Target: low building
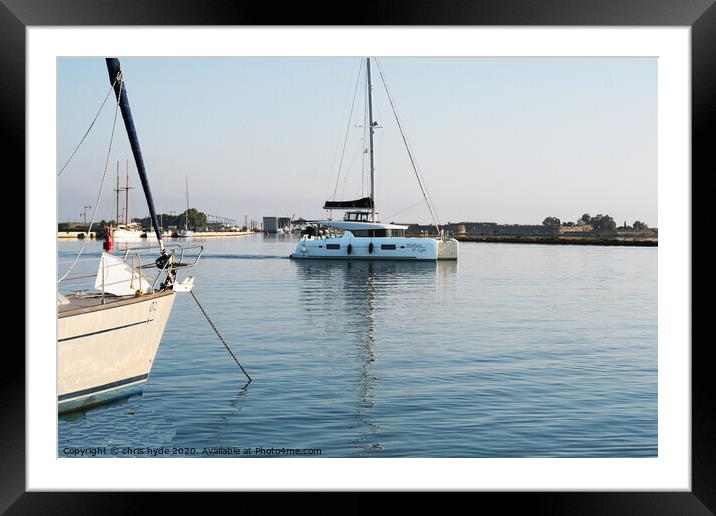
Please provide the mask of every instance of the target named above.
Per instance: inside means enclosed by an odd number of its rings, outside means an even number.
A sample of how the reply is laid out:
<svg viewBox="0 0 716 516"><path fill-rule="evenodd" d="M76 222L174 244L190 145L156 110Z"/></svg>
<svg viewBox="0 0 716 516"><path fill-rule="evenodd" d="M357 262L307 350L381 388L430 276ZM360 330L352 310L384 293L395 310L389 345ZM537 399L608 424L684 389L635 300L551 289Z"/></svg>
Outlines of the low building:
<svg viewBox="0 0 716 516"><path fill-rule="evenodd" d="M278 217L277 220L277 228L280 229L286 230L290 230L291 226L291 218L289 217Z"/></svg>
<svg viewBox="0 0 716 516"><path fill-rule="evenodd" d="M277 233L278 223L277 217L263 217L263 228L264 232L269 233Z"/></svg>
<svg viewBox="0 0 716 516"><path fill-rule="evenodd" d="M593 227L588 224L583 225L565 226L564 225L560 227L560 232L564 234L565 233L586 233L592 231Z"/></svg>
<svg viewBox="0 0 716 516"><path fill-rule="evenodd" d="M291 224L291 217L279 217L271 216L269 217L263 217L263 228L264 232L272 234L276 233L280 231L286 231L290 230Z"/></svg>

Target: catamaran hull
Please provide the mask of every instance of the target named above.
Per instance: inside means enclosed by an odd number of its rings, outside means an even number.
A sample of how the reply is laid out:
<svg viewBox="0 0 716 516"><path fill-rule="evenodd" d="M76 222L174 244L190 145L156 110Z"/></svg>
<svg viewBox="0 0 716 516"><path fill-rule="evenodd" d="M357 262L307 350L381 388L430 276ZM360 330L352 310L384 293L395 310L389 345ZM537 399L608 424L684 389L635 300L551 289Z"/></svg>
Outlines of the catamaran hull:
<svg viewBox="0 0 716 516"><path fill-rule="evenodd" d="M396 260L422 260L457 259L458 253L458 242L454 239L442 240L431 238L391 237L372 238L368 237L356 237L346 231L343 236L336 238L305 238L299 241L294 253L289 256L294 259L309 259Z"/></svg>
<svg viewBox="0 0 716 516"><path fill-rule="evenodd" d="M172 290L135 298L59 314L58 323L58 413L85 408L140 392L149 375L176 295Z"/></svg>
<svg viewBox="0 0 716 516"><path fill-rule="evenodd" d="M449 238L451 239L438 240L438 260L458 260L459 245L458 241L453 238Z"/></svg>

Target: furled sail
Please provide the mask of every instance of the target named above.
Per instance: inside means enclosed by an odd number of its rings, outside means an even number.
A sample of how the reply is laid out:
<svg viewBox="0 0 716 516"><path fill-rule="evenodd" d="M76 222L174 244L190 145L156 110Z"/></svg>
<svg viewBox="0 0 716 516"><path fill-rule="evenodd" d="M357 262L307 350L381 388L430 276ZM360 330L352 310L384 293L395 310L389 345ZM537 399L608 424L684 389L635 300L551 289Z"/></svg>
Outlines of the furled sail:
<svg viewBox="0 0 716 516"><path fill-rule="evenodd" d="M345 201L326 201L322 209L340 209L361 208L365 208L369 209L373 207L373 203L371 197L365 197L360 199Z"/></svg>
<svg viewBox="0 0 716 516"><path fill-rule="evenodd" d="M139 175L148 207L153 227L162 250L163 250L162 236L159 229L159 225L155 210L152 196L135 126L133 120L125 84L122 80L120 63L117 58L106 58L106 63L109 75L110 82L114 87L115 94L120 104L120 108Z"/></svg>

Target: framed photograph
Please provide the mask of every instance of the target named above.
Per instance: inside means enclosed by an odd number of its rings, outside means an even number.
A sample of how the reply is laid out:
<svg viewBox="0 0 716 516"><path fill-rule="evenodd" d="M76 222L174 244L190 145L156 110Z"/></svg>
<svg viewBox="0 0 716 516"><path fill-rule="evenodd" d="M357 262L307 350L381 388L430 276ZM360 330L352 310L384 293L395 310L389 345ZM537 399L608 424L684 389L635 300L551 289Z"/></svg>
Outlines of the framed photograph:
<svg viewBox="0 0 716 516"><path fill-rule="evenodd" d="M208 8L186 2L152 3L133 10L118 2L4 2L0 14L4 70L0 80L9 144L26 168L26 374L9 376L3 403L5 469L0 506L10 514L47 509L70 513L74 500L99 510L127 511L140 491L460 491L494 495L507 507L526 504L538 512L705 514L714 510L714 430L704 342L691 343L691 169L708 166L707 130L712 124L716 77L712 71L716 10L710 1L670 7L637 0L611 4L499 2L394 5L357 18L220 3ZM118 491L107 498L91 497L88 491Z"/></svg>

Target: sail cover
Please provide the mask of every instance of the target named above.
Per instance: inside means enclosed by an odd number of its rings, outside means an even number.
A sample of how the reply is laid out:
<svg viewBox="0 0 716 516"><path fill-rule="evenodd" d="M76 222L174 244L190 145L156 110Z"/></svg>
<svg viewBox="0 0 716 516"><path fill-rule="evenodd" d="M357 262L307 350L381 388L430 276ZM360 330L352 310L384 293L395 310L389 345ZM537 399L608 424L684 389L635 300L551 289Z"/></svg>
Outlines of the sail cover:
<svg viewBox="0 0 716 516"><path fill-rule="evenodd" d="M323 209L337 209L360 208L373 208L373 203L371 197L365 197L360 199L345 201L325 201Z"/></svg>
<svg viewBox="0 0 716 516"><path fill-rule="evenodd" d="M106 58L106 63L109 75L109 80L115 90L115 95L119 102L123 118L137 169L143 189L153 227L163 253L164 247L162 241L162 236L159 229L159 223L154 206L152 194L149 186L147 174L144 163L134 122L129 104L125 83L121 76L121 68L118 58Z"/></svg>
<svg viewBox="0 0 716 516"><path fill-rule="evenodd" d="M149 290L152 284L153 280L140 273L138 260L134 267L121 258L107 253L103 252L95 282L95 289L119 296L133 295L141 288L145 293Z"/></svg>

